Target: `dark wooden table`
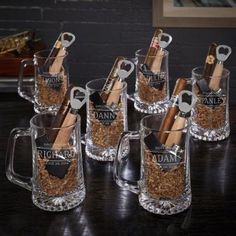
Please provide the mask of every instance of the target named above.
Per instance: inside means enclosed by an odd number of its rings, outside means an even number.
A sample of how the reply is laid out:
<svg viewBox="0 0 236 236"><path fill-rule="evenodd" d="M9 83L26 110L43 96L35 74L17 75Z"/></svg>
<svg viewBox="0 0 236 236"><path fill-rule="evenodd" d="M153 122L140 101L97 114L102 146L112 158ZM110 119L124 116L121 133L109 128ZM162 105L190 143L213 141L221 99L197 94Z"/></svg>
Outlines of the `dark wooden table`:
<svg viewBox="0 0 236 236"><path fill-rule="evenodd" d="M86 181L87 197L81 206L67 212L57 213L46 212L39 209L32 204L30 192L9 182L5 175L5 156L9 131L15 127L28 127L30 118L34 115L32 104L20 98L16 93L0 93L0 236L7 236L32 236L41 236L102 235L201 235L236 235L236 114L233 104L230 109L231 127L231 135L227 140L215 143L208 143L191 140L191 170L193 201L190 209L177 215L169 216L159 216L148 212L139 206L137 195L120 189L112 179L112 163L101 163L87 159L84 155L84 169ZM30 140L24 138L17 143L15 170L22 174L31 175L31 153ZM137 124L142 115L134 111L132 103L129 103L129 128L133 130L138 128ZM81 111L83 118L82 130L85 130L85 111Z"/></svg>

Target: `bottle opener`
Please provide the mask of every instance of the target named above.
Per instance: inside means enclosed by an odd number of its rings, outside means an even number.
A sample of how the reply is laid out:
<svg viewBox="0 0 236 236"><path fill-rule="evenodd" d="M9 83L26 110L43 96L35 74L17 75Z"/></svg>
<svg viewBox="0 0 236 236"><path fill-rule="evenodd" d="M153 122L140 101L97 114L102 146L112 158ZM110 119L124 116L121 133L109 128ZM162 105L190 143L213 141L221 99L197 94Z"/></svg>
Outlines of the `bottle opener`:
<svg viewBox="0 0 236 236"><path fill-rule="evenodd" d="M231 47L230 47L226 45L219 45L218 47L217 45L216 52L216 57L218 61L223 63L223 62L227 60L232 51ZM222 53L218 52L222 49L227 50L227 53Z"/></svg>
<svg viewBox="0 0 236 236"><path fill-rule="evenodd" d="M170 44L172 40L172 36L166 33L162 33L160 34L159 35L160 38L159 43L159 47L163 49L164 49ZM167 41L163 39L162 41L162 38L163 36L168 39Z"/></svg>
<svg viewBox="0 0 236 236"><path fill-rule="evenodd" d="M72 109L78 110L86 103L88 96L88 92L84 89L80 87L74 87L71 89L70 96L70 102Z"/></svg>
<svg viewBox="0 0 236 236"><path fill-rule="evenodd" d="M190 91L186 90L182 90L179 94L178 104L180 111L185 113L185 114L191 111L191 110L194 106L197 100L197 97ZM191 104L187 103L188 102L183 102L183 95L186 94L192 98L191 100Z"/></svg>
<svg viewBox="0 0 236 236"><path fill-rule="evenodd" d="M132 73L134 69L134 65L131 61L127 60L123 60L122 63L120 63L119 69L117 73L119 77L122 81L126 78ZM129 65L130 65L130 69L128 70L122 69L120 68L123 63L126 65L124 66Z"/></svg>
<svg viewBox="0 0 236 236"><path fill-rule="evenodd" d="M63 47L66 48L70 46L75 40L76 36L75 38L75 35L69 32L64 32L63 34L62 32L61 38L61 42Z"/></svg>

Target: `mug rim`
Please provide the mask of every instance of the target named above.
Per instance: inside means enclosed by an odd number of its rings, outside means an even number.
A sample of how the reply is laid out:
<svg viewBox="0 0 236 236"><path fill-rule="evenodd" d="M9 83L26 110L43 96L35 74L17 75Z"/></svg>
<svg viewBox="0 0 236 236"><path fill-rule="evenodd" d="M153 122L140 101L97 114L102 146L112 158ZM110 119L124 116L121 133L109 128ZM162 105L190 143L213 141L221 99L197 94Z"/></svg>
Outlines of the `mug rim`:
<svg viewBox="0 0 236 236"><path fill-rule="evenodd" d="M141 129L139 130L146 130L153 131L158 133L163 132L168 133L166 134L173 132L177 132L182 131L187 129L187 131L190 127L190 124L188 119L187 118L187 123L184 128L172 130L165 130L155 129L148 127L145 125L144 124L144 120L149 118L152 117L162 117L162 122L165 116L162 114L150 114L146 116L141 119L140 123L140 127Z"/></svg>
<svg viewBox="0 0 236 236"><path fill-rule="evenodd" d="M192 73L192 77L196 76L198 77L202 77L203 72L202 74L204 67L202 66L196 66L198 67L194 67L191 72ZM229 77L230 73L230 69L229 71L228 69L224 67L223 69L222 78ZM199 72L197 71L198 69L199 71ZM225 75L224 73L225 71Z"/></svg>
<svg viewBox="0 0 236 236"><path fill-rule="evenodd" d="M85 87L87 91L96 91L100 92L103 91L101 87L101 89L96 89L91 87L90 85L93 83L100 81L104 81L104 85L105 83L107 79L108 78L102 77L102 78L98 78L91 80L86 83ZM112 89L112 93L114 91L124 91L127 87L127 83L128 82L124 81L123 80L122 85L123 83L122 88L118 89Z"/></svg>
<svg viewBox="0 0 236 236"><path fill-rule="evenodd" d="M35 57L33 58L44 59L49 58L53 59L58 58L64 58L68 56L68 51L65 50L65 55L57 56L52 56L48 57L51 51L51 49L46 49L42 50L35 52L33 56ZM40 54L46 53L44 52L48 52L48 56L41 56Z"/></svg>
<svg viewBox="0 0 236 236"><path fill-rule="evenodd" d="M55 127L39 125L35 124L34 119L35 119L40 116L47 115L52 115L52 119L53 118L56 116L55 112L41 112L43 113L35 114L30 120L30 127L31 127L39 129L48 129L55 130L66 129L75 127L79 122L80 125L81 120L81 116L78 114L76 114L77 117L75 123L74 123L71 125L63 126L59 127Z"/></svg>
<svg viewBox="0 0 236 236"><path fill-rule="evenodd" d="M141 49L137 49L135 52L135 57L146 57L147 50L148 52L148 48L139 48ZM169 55L169 51L168 51L165 49L163 49L164 53L164 57L165 57ZM151 57L155 58L155 56L148 56ZM145 54L144 52L145 52L146 52Z"/></svg>

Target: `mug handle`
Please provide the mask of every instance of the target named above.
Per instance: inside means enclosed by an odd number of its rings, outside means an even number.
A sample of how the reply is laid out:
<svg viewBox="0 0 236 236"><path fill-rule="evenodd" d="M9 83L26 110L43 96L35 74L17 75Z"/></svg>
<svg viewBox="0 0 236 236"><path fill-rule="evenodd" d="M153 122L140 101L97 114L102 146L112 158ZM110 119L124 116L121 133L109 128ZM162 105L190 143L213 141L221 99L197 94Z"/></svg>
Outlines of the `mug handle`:
<svg viewBox="0 0 236 236"><path fill-rule="evenodd" d="M114 160L113 169L113 177L115 181L119 186L125 190L129 190L129 191L134 193L139 194L140 190L139 188L138 181L131 181L122 177L121 175L121 171L123 164L127 159L130 149L129 140L134 139L140 139L140 135L139 131L126 131L128 132L123 132L120 138L117 150L116 156Z"/></svg>
<svg viewBox="0 0 236 236"><path fill-rule="evenodd" d="M86 145L86 133L82 134L81 135L81 143L84 145Z"/></svg>
<svg viewBox="0 0 236 236"><path fill-rule="evenodd" d="M134 102L135 100L134 95L135 97L134 93L130 94L127 94L127 98L131 101Z"/></svg>
<svg viewBox="0 0 236 236"><path fill-rule="evenodd" d="M135 101L135 91L130 94L127 93L127 99L133 102ZM135 66L137 67L138 62L137 58L131 58L130 60L134 65ZM136 70L135 73L135 78L134 78L136 81Z"/></svg>
<svg viewBox="0 0 236 236"><path fill-rule="evenodd" d="M16 128L12 130L9 137L7 150L6 159L6 175L9 181L26 189L31 191L32 189L32 184L31 179L30 177L24 176L17 174L14 170L14 157L16 141L19 137L26 136L31 136L30 131L30 129L26 128Z"/></svg>
<svg viewBox="0 0 236 236"><path fill-rule="evenodd" d="M25 68L30 65L34 65L34 63L32 59L25 59L21 61L19 74L18 81L18 94L23 98L31 102L32 103L34 103L34 96L30 96L26 94L26 93L23 89L23 84L24 72L24 68Z"/></svg>

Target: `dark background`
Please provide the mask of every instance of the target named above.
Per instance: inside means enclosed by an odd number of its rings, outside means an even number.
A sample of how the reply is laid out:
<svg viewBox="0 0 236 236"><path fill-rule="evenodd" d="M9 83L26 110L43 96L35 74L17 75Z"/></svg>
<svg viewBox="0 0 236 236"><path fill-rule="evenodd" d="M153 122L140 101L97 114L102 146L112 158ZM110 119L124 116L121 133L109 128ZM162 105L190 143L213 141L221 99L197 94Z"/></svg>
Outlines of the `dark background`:
<svg viewBox="0 0 236 236"><path fill-rule="evenodd" d="M139 206L137 196L127 191L122 191L115 183L112 178L112 166L88 160L84 161L87 186L87 196L82 206L71 211L58 214L53 214L41 211L32 205L30 198L31 193L9 182L5 177L4 160L9 132L14 127L28 126L30 117L34 114L32 104L22 99L16 94L0 94L0 157L0 180L1 184L0 199L0 236L21 235L27 236L48 235L176 235L214 235L227 236L235 234L236 190L235 192L236 161L232 154L236 152L235 142L236 116L233 104L230 111L232 132L230 138L224 141L215 143L200 142L192 140L191 145L191 167L193 191L193 204L189 211L172 217L162 217L154 215L146 211ZM78 37L77 41L70 49L70 63L71 81L83 85L88 81L96 77L107 76L117 55L133 56L136 49L149 46L154 29L152 27L152 0L83 0L0 0L0 37L26 30L34 30L50 48L61 31L70 31ZM209 45L214 41L231 46L234 51L226 63L226 67L232 71L230 86L231 100L236 100L236 29L211 29L169 28L164 30L173 36L173 43L169 46L170 56L170 76L172 85L178 76L189 76L192 68L199 65L203 65ZM17 163L20 170L30 170L30 163L27 158L31 158L28 148L17 150L21 153ZM134 112L132 103L129 112L129 128L132 129L137 124L133 121L139 119L138 112ZM186 231L181 225L188 225ZM24 163L29 163L27 169Z"/></svg>
<svg viewBox="0 0 236 236"><path fill-rule="evenodd" d="M4 36L26 30L33 30L47 45L50 49L61 31L69 31L75 34L77 38L76 42L69 48L70 70L70 79L73 83L83 85L88 81L94 78L107 76L115 59L118 55L122 55L130 57L134 57L134 53L137 49L149 46L154 30L152 26L152 0L44 0L40 1L34 0L0 0L0 36ZM169 60L170 77L172 87L177 77L189 77L191 73L191 69L196 66L203 65L205 60L209 45L213 42L228 45L232 47L233 53L224 65L231 71L230 94L231 100L236 100L236 59L236 30L233 28L167 28L163 30L173 36L173 42L168 48L170 53Z"/></svg>

